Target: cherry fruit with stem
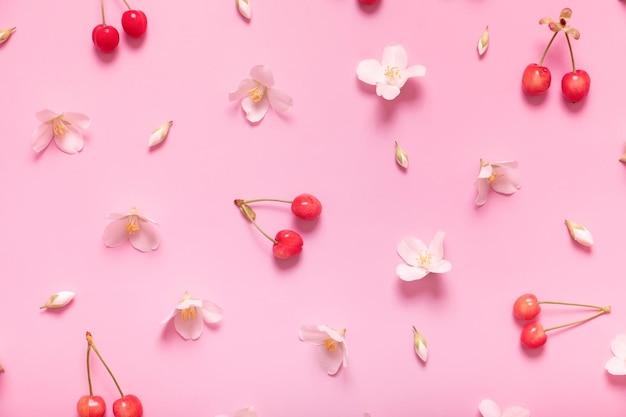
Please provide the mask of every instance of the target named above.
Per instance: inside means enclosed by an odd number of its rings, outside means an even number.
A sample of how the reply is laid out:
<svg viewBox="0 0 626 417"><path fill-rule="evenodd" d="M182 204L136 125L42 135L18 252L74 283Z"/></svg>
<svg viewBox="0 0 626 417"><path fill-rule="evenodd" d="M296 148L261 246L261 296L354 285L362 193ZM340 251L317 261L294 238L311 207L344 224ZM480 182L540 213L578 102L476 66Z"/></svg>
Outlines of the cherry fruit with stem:
<svg viewBox="0 0 626 417"><path fill-rule="evenodd" d="M304 220L311 221L316 219L321 215L322 209L322 204L313 194L304 193L298 195L292 200L272 199L262 198L260 199L244 200L239 199L235 200L235 204L242 205L247 205L259 202L274 202L290 204L290 207L293 214L299 218Z"/></svg>
<svg viewBox="0 0 626 417"><path fill-rule="evenodd" d="M101 0L101 7L102 23L97 25L92 32L92 40L96 48L103 53L110 53L115 50L119 43L119 33L115 27L106 24L104 6L104 0Z"/></svg>
<svg viewBox="0 0 626 417"><path fill-rule="evenodd" d="M541 311L541 304L559 305L589 308L599 310L605 309L607 307L586 304L552 301L539 301L535 295L530 293L522 295L515 300L513 307L513 313L515 317L521 320L531 320L538 316Z"/></svg>
<svg viewBox="0 0 626 417"><path fill-rule="evenodd" d="M113 413L115 417L142 417L143 413L143 409L141 401L136 396L131 394L125 395L121 389L119 383L99 352L97 348L93 342L93 338L90 332L86 332L86 337L89 348L93 350L96 354L113 380L120 394L121 398L117 399L113 404Z"/></svg>
<svg viewBox="0 0 626 417"><path fill-rule="evenodd" d="M90 369L90 358L91 346L89 343L88 345L86 357L87 363L87 372L89 391L89 395L85 395L80 398L77 403L77 412L80 417L104 417L106 410L106 405L104 399L100 396L94 396L93 392Z"/></svg>
<svg viewBox="0 0 626 417"><path fill-rule="evenodd" d="M128 2L125 0L123 0L128 10L123 13L122 18L122 26L125 33L131 37L136 39L142 37L145 33L147 29L147 17L143 11L137 10L132 9Z"/></svg>

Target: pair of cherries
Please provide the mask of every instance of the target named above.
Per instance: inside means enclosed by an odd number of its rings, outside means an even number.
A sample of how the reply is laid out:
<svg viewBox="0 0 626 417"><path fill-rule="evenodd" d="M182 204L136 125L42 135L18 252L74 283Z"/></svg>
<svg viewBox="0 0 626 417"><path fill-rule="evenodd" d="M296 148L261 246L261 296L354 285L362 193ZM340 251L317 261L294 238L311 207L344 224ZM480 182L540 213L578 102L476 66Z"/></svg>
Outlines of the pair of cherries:
<svg viewBox="0 0 626 417"><path fill-rule="evenodd" d="M533 294L528 293L522 295L516 299L513 308L513 314L518 319L527 321L532 320L531 322L526 324L522 329L520 340L522 344L528 348L533 349L543 346L547 341L547 333L550 331L584 323L599 316L610 312L611 306L604 306L604 307L585 304L571 303L551 301L538 301L537 297ZM541 311L541 304L549 304L569 306L588 308L598 310L597 313L585 319L545 329L540 323L533 320L538 316Z"/></svg>
<svg viewBox="0 0 626 417"><path fill-rule="evenodd" d="M112 53L118 46L120 37L117 29L113 26L106 24L104 8L104 0L101 1L102 24L97 25L92 32L92 40L96 48L103 53ZM127 1L123 0L128 10L123 13L121 22L124 32L132 38L138 39L144 35L147 29L147 18L143 11L132 9Z"/></svg>
<svg viewBox="0 0 626 417"><path fill-rule="evenodd" d="M85 395L80 398L77 403L77 410L79 417L103 417L106 412L106 404L104 400L101 396L93 395L90 368L90 353L92 349L95 352L113 380L120 394L121 398L117 399L113 404L113 413L115 417L142 417L143 413L143 409L141 401L135 396L131 394L124 395L115 377L101 355L93 342L93 338L90 332L86 332L86 337L88 345L87 352L87 372L89 388L89 395Z"/></svg>
<svg viewBox="0 0 626 417"><path fill-rule="evenodd" d="M274 256L279 259L288 259L297 256L302 252L303 240L300 234L292 230L285 229L278 232L273 238L261 229L256 222L256 213L249 205L253 203L264 202L274 202L290 204L292 213L297 217L304 220L311 221L316 220L321 215L322 209L321 203L315 196L305 193L297 196L292 200L268 199L255 199L251 200L235 199L234 204L239 207L244 216L268 239L273 243L272 251Z"/></svg>

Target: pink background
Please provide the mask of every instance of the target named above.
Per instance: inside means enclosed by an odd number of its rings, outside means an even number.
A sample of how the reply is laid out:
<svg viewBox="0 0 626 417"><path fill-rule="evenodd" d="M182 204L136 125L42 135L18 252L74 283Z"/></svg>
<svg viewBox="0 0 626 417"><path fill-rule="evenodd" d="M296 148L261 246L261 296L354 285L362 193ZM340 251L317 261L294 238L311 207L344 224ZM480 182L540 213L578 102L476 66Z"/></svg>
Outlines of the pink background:
<svg viewBox="0 0 626 417"><path fill-rule="evenodd" d="M0 27L18 26L12 38L1 46L2 136L0 156L0 274L3 283L0 322L0 416L72 416L79 397L87 393L84 332L89 330L126 392L140 396L147 416L212 416L252 404L262 417L298 415L307 416L478 416L478 402L489 397L504 407L522 403L535 415L622 416L626 413L626 379L606 374L611 338L626 331L624 240L626 229L626 172L618 159L625 149L624 78L625 5L619 1L562 3L537 0L515 3L490 0L381 1L377 7L364 7L354 0L252 1L253 19L248 23L238 15L234 1L131 1L148 15L149 27L145 40L131 43L123 34L117 53L104 59L96 53L89 36L100 19L99 1L67 0L61 2L22 0L0 5ZM552 334L543 350L528 352L519 343L520 324L511 316L512 301L527 291L546 299L613 305L612 313L579 327ZM559 78L570 69L565 39L559 35L546 60L554 82L544 99L530 99L521 92L520 81L524 66L538 60L552 33L536 22L546 14L555 18L565 5L575 10L571 22L583 35L573 45L578 67L592 75L591 92L585 101L573 106L562 99ZM314 225L296 222L286 206L258 206L258 221L271 235L283 228L298 228L306 241L303 254L295 261L279 262L271 256L271 245L237 212L233 198L292 198L303 191L315 194L324 204L322 218ZM359 60L380 57L388 43L403 44L412 64L426 65L426 77L409 81L395 101L386 102L354 76ZM294 110L284 117L272 111L254 127L227 96L257 63L271 66L277 87L294 97ZM37 156L30 147L36 110L85 112L92 120L83 153L67 156L53 145ZM429 241L438 229L446 230L445 253L453 271L409 284L395 277L397 242L406 235ZM160 222L161 248L145 255L129 246L107 249L100 240L109 213L134 207ZM170 325L159 324L187 289L194 297L210 299L224 308L224 320L196 341L184 341ZM314 348L297 340L298 326L316 322L347 329L350 365L331 378L317 365ZM510 198L492 192L485 207L476 208L474 183L480 160L518 159L522 188ZM566 217L591 229L597 245L586 251L571 240L564 224ZM92 361L94 388L111 406L118 394L102 366ZM53 292L76 290L76 299L63 311L44 311L38 308ZM545 308L540 319L547 327L586 316L586 312ZM169 119L175 122L164 145L149 152L146 145L151 130ZM412 324L421 331L429 343L430 359L424 366L414 354ZM120 28L123 1L106 0L107 22ZM477 57L476 41L488 23L492 38L484 58ZM411 167L404 172L393 159L396 139L408 153Z"/></svg>

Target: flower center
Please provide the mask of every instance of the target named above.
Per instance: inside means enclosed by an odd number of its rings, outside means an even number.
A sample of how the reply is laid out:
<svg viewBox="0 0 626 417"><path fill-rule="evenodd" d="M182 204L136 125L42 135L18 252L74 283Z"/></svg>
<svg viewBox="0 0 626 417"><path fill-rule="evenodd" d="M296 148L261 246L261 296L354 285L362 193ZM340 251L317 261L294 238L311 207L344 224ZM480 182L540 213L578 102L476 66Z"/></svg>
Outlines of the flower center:
<svg viewBox="0 0 626 417"><path fill-rule="evenodd" d="M401 77L399 68L397 66L391 67L388 66L385 70L384 74L390 84L394 84L398 81L399 81Z"/></svg>
<svg viewBox="0 0 626 417"><path fill-rule="evenodd" d="M491 175L487 178L488 183L490 184L494 183L497 179L499 177L503 176L503 174L493 171Z"/></svg>
<svg viewBox="0 0 626 417"><path fill-rule="evenodd" d="M65 123L63 119L59 116L53 120L53 131L54 135L58 137L63 138L65 135L69 130Z"/></svg>
<svg viewBox="0 0 626 417"><path fill-rule="evenodd" d="M257 85L256 87L247 91L248 94L255 103L257 103L263 98L265 91L265 87L262 85Z"/></svg>
<svg viewBox="0 0 626 417"><path fill-rule="evenodd" d="M559 22L562 27L565 27L567 23L567 21L563 18L561 18Z"/></svg>
<svg viewBox="0 0 626 417"><path fill-rule="evenodd" d="M197 315L196 307L191 306L181 311L181 316L184 321L191 319L195 319Z"/></svg>
<svg viewBox="0 0 626 417"><path fill-rule="evenodd" d="M418 261L421 266L423 266L430 265L432 260L432 254L429 252L425 250L421 250L419 256Z"/></svg>
<svg viewBox="0 0 626 417"><path fill-rule="evenodd" d="M137 217L135 216L130 216L128 219L125 227L128 234L132 235L137 232L140 228L138 224Z"/></svg>
<svg viewBox="0 0 626 417"><path fill-rule="evenodd" d="M329 337L323 340L323 343L328 352L335 352L337 347L337 341Z"/></svg>

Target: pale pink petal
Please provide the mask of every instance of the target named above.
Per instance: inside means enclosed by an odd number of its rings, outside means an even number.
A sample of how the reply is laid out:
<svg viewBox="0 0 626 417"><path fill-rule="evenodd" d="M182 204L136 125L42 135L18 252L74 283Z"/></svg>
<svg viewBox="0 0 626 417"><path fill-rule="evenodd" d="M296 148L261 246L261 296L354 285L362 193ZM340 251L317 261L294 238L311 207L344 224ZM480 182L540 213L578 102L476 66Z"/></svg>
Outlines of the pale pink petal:
<svg viewBox="0 0 626 417"><path fill-rule="evenodd" d="M410 67L405 70L400 71L400 77L396 85L400 88L402 88L408 80L409 78L418 77L424 76L426 72L426 67L420 65L416 65Z"/></svg>
<svg viewBox="0 0 626 417"><path fill-rule="evenodd" d="M476 181L476 185L478 193L477 197L475 201L475 204L479 206L483 205L486 203L488 194L490 189L490 185L486 179L477 179Z"/></svg>
<svg viewBox="0 0 626 417"><path fill-rule="evenodd" d="M179 311L179 310L175 308L171 310L171 311L160 323L160 324L164 324L166 323L174 317Z"/></svg>
<svg viewBox="0 0 626 417"><path fill-rule="evenodd" d="M422 251L426 251L427 249L426 245L420 240L412 237L403 238L397 246L397 253L408 265L413 266L418 266L418 260Z"/></svg>
<svg viewBox="0 0 626 417"><path fill-rule="evenodd" d="M83 149L84 145L84 141L81 132L75 126L71 125L67 125L68 130L62 137L58 136L54 136L55 143L60 150L69 154L73 154L79 152Z"/></svg>
<svg viewBox="0 0 626 417"><path fill-rule="evenodd" d="M338 331L329 327L325 325L318 325L318 329L323 332L327 334L327 337L329 337L334 340L339 342L343 342L344 340L343 331Z"/></svg>
<svg viewBox="0 0 626 417"><path fill-rule="evenodd" d="M207 300L203 300L201 309L203 316L205 322L210 323L215 323L219 322L222 318L223 314L223 309L219 306L212 302Z"/></svg>
<svg viewBox="0 0 626 417"><path fill-rule="evenodd" d="M501 417L501 410L497 404L493 401L489 399L484 399L479 405L479 410L483 417Z"/></svg>
<svg viewBox="0 0 626 417"><path fill-rule="evenodd" d="M109 223L105 229L103 234L102 239L105 245L109 247L114 247L118 246L122 243L128 239L128 233L126 229L126 218L120 218Z"/></svg>
<svg viewBox="0 0 626 417"><path fill-rule="evenodd" d="M389 45L384 48L382 60L382 68L391 67L398 67L399 70L403 70L407 68L408 59L407 54L404 48L400 45Z"/></svg>
<svg viewBox="0 0 626 417"><path fill-rule="evenodd" d="M370 85L374 85L385 82L385 78L383 69L380 63L374 59L368 59L359 62L356 71L358 79L363 82Z"/></svg>
<svg viewBox="0 0 626 417"><path fill-rule="evenodd" d="M611 350L614 355L618 358L626 362L626 334L620 334L615 336L611 343Z"/></svg>
<svg viewBox="0 0 626 417"><path fill-rule="evenodd" d="M273 89L268 89L266 94L267 94L270 105L278 112L286 112L290 110L293 106L293 100L290 96L283 92L279 90Z"/></svg>
<svg viewBox="0 0 626 417"><path fill-rule="evenodd" d="M89 117L81 113L75 112L66 112L62 114L62 119L69 122L74 125L83 130L87 129L90 125L91 121L90 121Z"/></svg>
<svg viewBox="0 0 626 417"><path fill-rule="evenodd" d="M451 264L449 261L441 259L440 261L433 264L429 266L428 270L433 273L445 273L450 271L451 269Z"/></svg>
<svg viewBox="0 0 626 417"><path fill-rule="evenodd" d="M182 318L182 314L176 314L174 320L174 326L177 332L186 340L193 339L193 340L198 339L201 335L203 330L204 324L202 315L197 315L194 317L190 317L185 320Z"/></svg>
<svg viewBox="0 0 626 417"><path fill-rule="evenodd" d="M257 417L257 415L256 410L251 406L250 406L240 409L235 412L234 417Z"/></svg>
<svg viewBox="0 0 626 417"><path fill-rule="evenodd" d="M256 81L248 78L241 81L237 89L229 93L229 100L232 101L238 100L248 95L250 90L254 89L259 85Z"/></svg>
<svg viewBox="0 0 626 417"><path fill-rule="evenodd" d="M514 169L517 168L518 164L519 163L515 160L509 160L505 161L498 161L491 164L497 167L502 167Z"/></svg>
<svg viewBox="0 0 626 417"><path fill-rule="evenodd" d="M157 225L155 224L159 224L156 221L148 217L138 213L131 213L134 215L139 219L142 221L151 223Z"/></svg>
<svg viewBox="0 0 626 417"><path fill-rule="evenodd" d="M389 85L385 83L379 83L376 87L376 91L377 95L382 97L387 100L392 100L396 98L400 93L400 88L395 85Z"/></svg>
<svg viewBox="0 0 626 417"><path fill-rule="evenodd" d="M520 406L512 406L506 409L505 409L503 413L502 412L502 417L528 417L530 416L530 412L527 408Z"/></svg>
<svg viewBox="0 0 626 417"><path fill-rule="evenodd" d="M431 241L429 245L428 251L433 257L433 261L437 261L443 259L444 253L444 245L445 231L438 230L432 241Z"/></svg>
<svg viewBox="0 0 626 417"><path fill-rule="evenodd" d="M396 268L396 273L398 277L404 281L413 281L421 279L428 275L429 271L423 268L419 267L413 267L403 264L399 264Z"/></svg>
<svg viewBox="0 0 626 417"><path fill-rule="evenodd" d="M45 123L50 121L55 118L59 116L59 114L47 109L45 109L35 113L35 116L40 122Z"/></svg>
<svg viewBox="0 0 626 417"><path fill-rule="evenodd" d="M203 301L199 299L193 298L192 299L186 291L184 298L179 302L179 303L176 307L176 309L180 310L184 310L193 307L201 308L202 306Z"/></svg>
<svg viewBox="0 0 626 417"><path fill-rule="evenodd" d="M501 176L497 176L491 184L493 190L500 193L509 195L515 193L520 187L519 183L512 177L507 173Z"/></svg>
<svg viewBox="0 0 626 417"><path fill-rule="evenodd" d="M129 240L132 246L136 249L142 252L148 252L152 250L156 250L159 246L160 242L159 234L155 226L148 222L144 222L140 221L139 224L140 229L134 233L129 235Z"/></svg>
<svg viewBox="0 0 626 417"><path fill-rule="evenodd" d="M116 220L127 217L129 214L127 213L123 213L115 212L113 213L109 213L106 218L110 220Z"/></svg>
<svg viewBox="0 0 626 417"><path fill-rule="evenodd" d="M325 346L318 346L318 357L320 361L321 366L326 370L329 375L335 375L338 371L341 366L344 362L344 347L343 343L337 343L336 348L332 351L328 350Z"/></svg>
<svg viewBox="0 0 626 417"><path fill-rule="evenodd" d="M53 136L53 129L51 124L40 124L34 131L31 143L32 148L36 152L40 152L46 148L52 140Z"/></svg>
<svg viewBox="0 0 626 417"><path fill-rule="evenodd" d="M610 374L619 376L626 375L626 361L623 359L617 357L613 357L606 362L605 368Z"/></svg>
<svg viewBox="0 0 626 417"><path fill-rule="evenodd" d="M481 163L481 167L478 175L478 179L487 179L491 176L493 172L493 168L491 164L482 164L482 160Z"/></svg>
<svg viewBox="0 0 626 417"><path fill-rule="evenodd" d="M266 65L257 65L252 68L250 72L250 76L255 80L267 87L273 87L274 83L273 75L271 69Z"/></svg>
<svg viewBox="0 0 626 417"><path fill-rule="evenodd" d="M318 345L323 344L323 342L329 335L325 332L320 330L317 325L301 325L299 329L299 339L304 342Z"/></svg>
<svg viewBox="0 0 626 417"><path fill-rule="evenodd" d="M263 119L269 108L269 101L265 95L258 102L254 102L250 97L244 97L241 103L243 109L246 114L246 117L250 122L255 123L260 121Z"/></svg>

